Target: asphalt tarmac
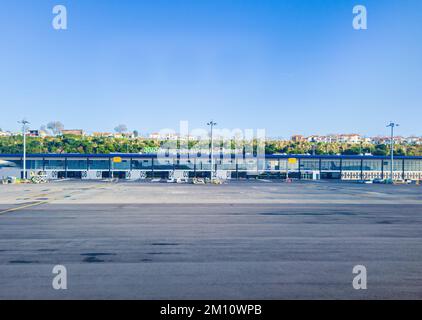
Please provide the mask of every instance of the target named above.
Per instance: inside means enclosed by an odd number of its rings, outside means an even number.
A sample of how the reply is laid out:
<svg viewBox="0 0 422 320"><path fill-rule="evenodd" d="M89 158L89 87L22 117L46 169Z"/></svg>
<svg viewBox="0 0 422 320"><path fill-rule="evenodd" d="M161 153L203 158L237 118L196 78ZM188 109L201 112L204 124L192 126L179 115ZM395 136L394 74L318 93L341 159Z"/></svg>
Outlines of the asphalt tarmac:
<svg viewBox="0 0 422 320"><path fill-rule="evenodd" d="M304 182L291 184L268 182L234 182L221 186L88 182L59 182L43 185L26 185L0 186L0 299L323 299L422 299L422 186L361 185L348 183ZM352 285L354 265L364 265L367 270L367 290L355 290ZM67 271L67 290L53 290L54 265L64 265Z"/></svg>

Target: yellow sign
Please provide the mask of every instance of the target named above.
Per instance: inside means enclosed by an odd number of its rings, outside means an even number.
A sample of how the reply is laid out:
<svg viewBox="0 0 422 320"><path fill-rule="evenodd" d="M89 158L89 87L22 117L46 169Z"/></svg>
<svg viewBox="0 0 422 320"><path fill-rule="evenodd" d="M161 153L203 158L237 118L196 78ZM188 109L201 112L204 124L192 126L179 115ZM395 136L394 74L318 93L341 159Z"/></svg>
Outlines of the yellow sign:
<svg viewBox="0 0 422 320"><path fill-rule="evenodd" d="M288 161L289 164L296 164L297 163L297 159L295 158L289 158Z"/></svg>
<svg viewBox="0 0 422 320"><path fill-rule="evenodd" d="M114 163L121 163L122 162L122 158L120 157L114 157L113 160Z"/></svg>

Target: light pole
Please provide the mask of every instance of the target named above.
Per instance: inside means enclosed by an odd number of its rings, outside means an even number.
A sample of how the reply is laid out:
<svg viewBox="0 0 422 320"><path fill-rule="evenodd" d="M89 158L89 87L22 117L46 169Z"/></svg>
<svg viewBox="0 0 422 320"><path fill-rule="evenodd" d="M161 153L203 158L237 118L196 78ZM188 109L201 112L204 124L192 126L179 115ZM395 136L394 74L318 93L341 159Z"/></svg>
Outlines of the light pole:
<svg viewBox="0 0 422 320"><path fill-rule="evenodd" d="M217 125L212 119L207 125L210 126L211 130L211 153L210 151L211 159L211 179L213 178L214 166L213 149L213 127Z"/></svg>
<svg viewBox="0 0 422 320"><path fill-rule="evenodd" d="M391 132L390 149L391 162L390 171L390 176L392 182L393 180L393 174L394 156L394 128L399 126L400 125L393 122L389 121L391 122L386 126L391 128Z"/></svg>
<svg viewBox="0 0 422 320"><path fill-rule="evenodd" d="M23 140L23 179L26 179L27 175L26 170L26 136L27 124L31 124L29 122L24 119L23 120L18 122L18 123L22 124Z"/></svg>

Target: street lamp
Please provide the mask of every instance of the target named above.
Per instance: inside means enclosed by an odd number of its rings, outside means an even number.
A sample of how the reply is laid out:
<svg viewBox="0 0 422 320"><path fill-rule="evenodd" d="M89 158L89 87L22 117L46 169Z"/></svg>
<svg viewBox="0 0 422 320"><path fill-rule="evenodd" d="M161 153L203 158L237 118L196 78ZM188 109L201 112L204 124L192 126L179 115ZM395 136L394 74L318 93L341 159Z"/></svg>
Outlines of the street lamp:
<svg viewBox="0 0 422 320"><path fill-rule="evenodd" d="M210 151L211 157L211 179L213 178L214 166L213 149L213 127L217 125L212 119L207 125L210 126L211 130L211 153Z"/></svg>
<svg viewBox="0 0 422 320"><path fill-rule="evenodd" d="M27 178L26 167L26 136L27 124L31 124L29 122L24 119L22 121L18 121L18 123L22 124L23 140L23 179L25 179Z"/></svg>
<svg viewBox="0 0 422 320"><path fill-rule="evenodd" d="M386 126L391 128L391 132L390 149L391 160L390 175L391 181L393 181L393 174L394 156L394 128L399 126L400 125L393 122L391 120L390 123Z"/></svg>
<svg viewBox="0 0 422 320"><path fill-rule="evenodd" d="M313 137L311 141L312 145L312 153L314 157L316 154L316 141L314 137Z"/></svg>

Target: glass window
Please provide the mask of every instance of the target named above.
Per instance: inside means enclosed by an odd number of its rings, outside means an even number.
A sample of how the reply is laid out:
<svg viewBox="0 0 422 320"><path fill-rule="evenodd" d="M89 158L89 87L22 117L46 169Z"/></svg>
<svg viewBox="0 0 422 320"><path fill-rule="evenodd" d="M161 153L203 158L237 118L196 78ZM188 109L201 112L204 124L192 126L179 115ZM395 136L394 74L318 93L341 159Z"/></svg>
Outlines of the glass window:
<svg viewBox="0 0 422 320"><path fill-rule="evenodd" d="M236 164L235 159L224 159L218 164L217 168L220 170L236 170Z"/></svg>
<svg viewBox="0 0 422 320"><path fill-rule="evenodd" d="M407 171L422 171L422 160L405 160L404 165L404 170Z"/></svg>
<svg viewBox="0 0 422 320"><path fill-rule="evenodd" d="M196 170L201 171L207 171L211 170L211 160L203 157L196 159Z"/></svg>
<svg viewBox="0 0 422 320"><path fill-rule="evenodd" d="M382 160L363 160L363 171L382 171L382 166L381 168L382 162Z"/></svg>
<svg viewBox="0 0 422 320"><path fill-rule="evenodd" d="M65 170L65 160L45 160L45 169L48 170Z"/></svg>
<svg viewBox="0 0 422 320"><path fill-rule="evenodd" d="M288 160L286 159L279 159L279 166L280 170L285 171L288 165Z"/></svg>
<svg viewBox="0 0 422 320"><path fill-rule="evenodd" d="M110 166L110 161L109 159L103 160L104 159L98 160L92 159L94 160L89 160L89 169L94 170L109 170Z"/></svg>
<svg viewBox="0 0 422 320"><path fill-rule="evenodd" d="M256 171L257 169L257 159L238 159L238 170L241 171Z"/></svg>
<svg viewBox="0 0 422 320"><path fill-rule="evenodd" d="M111 164L112 170L130 170L130 159L124 159L120 162L115 162L111 161Z"/></svg>
<svg viewBox="0 0 422 320"><path fill-rule="evenodd" d="M168 158L162 157L164 158L159 157L161 158L154 159L154 170L173 170L173 160L172 158Z"/></svg>
<svg viewBox="0 0 422 320"><path fill-rule="evenodd" d="M23 161L16 159L3 159L5 158L1 159L0 160L5 161L1 164L0 168L3 167L20 168L22 168L23 162Z"/></svg>
<svg viewBox="0 0 422 320"><path fill-rule="evenodd" d="M194 160L186 159L178 159L180 160L175 160L175 169L178 170L194 170L194 165L195 167Z"/></svg>
<svg viewBox="0 0 422 320"><path fill-rule="evenodd" d="M403 160L399 159L398 160L394 160L393 171L402 171L403 169ZM390 171L391 169L391 160L385 160L384 159L383 164L384 171Z"/></svg>
<svg viewBox="0 0 422 320"><path fill-rule="evenodd" d="M43 170L43 160L28 160L27 159L26 164L27 169L34 170Z"/></svg>
<svg viewBox="0 0 422 320"><path fill-rule="evenodd" d="M264 169L270 171L274 171L279 170L279 161L276 159L272 159L270 160L265 160L265 165Z"/></svg>
<svg viewBox="0 0 422 320"><path fill-rule="evenodd" d="M300 169L303 170L319 170L319 159L301 159L300 164Z"/></svg>
<svg viewBox="0 0 422 320"><path fill-rule="evenodd" d="M321 160L321 170L334 171L340 171L340 160L338 159L334 159L336 160Z"/></svg>
<svg viewBox="0 0 422 320"><path fill-rule="evenodd" d="M298 171L299 169L299 158L298 160L297 158L295 163L290 163L289 164L288 159L278 159L274 161L277 161L279 164L279 170L282 171L286 171L287 168L287 166L290 171ZM301 161L303 161L302 159Z"/></svg>
<svg viewBox="0 0 422 320"><path fill-rule="evenodd" d="M351 160L346 159L342 160L342 170L345 171L360 171L361 169L361 160Z"/></svg>
<svg viewBox="0 0 422 320"><path fill-rule="evenodd" d="M87 160L85 159L68 159L67 162L67 169L70 170L87 170Z"/></svg>
<svg viewBox="0 0 422 320"><path fill-rule="evenodd" d="M298 171L299 169L299 162L302 160L298 159L297 158L295 163L291 163L287 160L286 159L288 168L290 171Z"/></svg>
<svg viewBox="0 0 422 320"><path fill-rule="evenodd" d="M132 169L139 170L153 169L152 168L152 159L132 159Z"/></svg>

